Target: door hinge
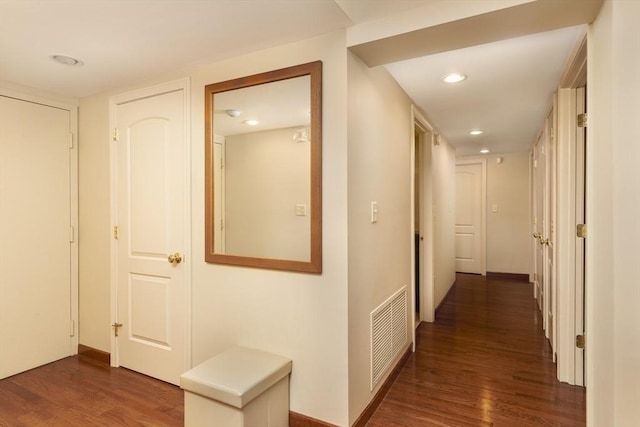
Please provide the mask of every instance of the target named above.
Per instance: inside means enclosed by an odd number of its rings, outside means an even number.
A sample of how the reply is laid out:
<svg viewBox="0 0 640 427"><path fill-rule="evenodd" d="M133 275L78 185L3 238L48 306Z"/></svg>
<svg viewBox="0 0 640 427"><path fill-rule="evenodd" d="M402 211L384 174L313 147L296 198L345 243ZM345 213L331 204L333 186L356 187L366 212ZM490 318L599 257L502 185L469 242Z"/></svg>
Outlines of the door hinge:
<svg viewBox="0 0 640 427"><path fill-rule="evenodd" d="M75 335L75 322L76 321L72 320L70 322L70 337L76 336Z"/></svg>
<svg viewBox="0 0 640 427"><path fill-rule="evenodd" d="M115 128L113 129L112 140L116 142L119 141L119 132L118 128Z"/></svg>
<svg viewBox="0 0 640 427"><path fill-rule="evenodd" d="M114 226L113 229L113 238L115 239L119 239L119 228L118 226Z"/></svg>
<svg viewBox="0 0 640 427"><path fill-rule="evenodd" d="M577 224L576 229L576 234L578 238L586 238L587 236L587 228L586 224Z"/></svg>
<svg viewBox="0 0 640 427"><path fill-rule="evenodd" d="M70 226L70 231L69 240L72 244L75 240L75 231L73 226Z"/></svg>
<svg viewBox="0 0 640 427"><path fill-rule="evenodd" d="M577 126L582 128L587 127L588 123L588 118L587 113L582 113L577 115Z"/></svg>
<svg viewBox="0 0 640 427"><path fill-rule="evenodd" d="M576 336L576 347L580 349L585 349L586 343L586 338L584 334L582 334Z"/></svg>
<svg viewBox="0 0 640 427"><path fill-rule="evenodd" d="M123 325L123 324L115 322L112 326L114 329L114 336L117 337L119 336L119 327L120 329Z"/></svg>

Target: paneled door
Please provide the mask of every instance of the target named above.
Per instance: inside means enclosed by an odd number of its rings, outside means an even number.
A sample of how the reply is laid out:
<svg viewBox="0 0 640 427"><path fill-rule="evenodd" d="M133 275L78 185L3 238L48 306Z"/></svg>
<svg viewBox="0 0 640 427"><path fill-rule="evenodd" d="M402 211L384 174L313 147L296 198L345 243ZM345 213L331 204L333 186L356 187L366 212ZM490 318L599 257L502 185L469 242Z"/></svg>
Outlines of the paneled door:
<svg viewBox="0 0 640 427"><path fill-rule="evenodd" d="M483 274L482 267L483 246L482 225L482 187L483 183L482 164L478 163L471 164L456 164L456 223L455 227L456 259L456 272Z"/></svg>
<svg viewBox="0 0 640 427"><path fill-rule="evenodd" d="M28 101L7 96L0 96L0 351L0 379L74 354L77 349L74 317L77 313L77 288L72 285L76 279L74 225L76 218L75 150L70 127L75 118L71 110Z"/></svg>
<svg viewBox="0 0 640 427"><path fill-rule="evenodd" d="M115 365L125 367L174 384L179 384L179 375L188 369L188 262L188 195L187 105L187 85L184 80L112 98L113 150L115 183L114 238L116 307L113 328L116 356Z"/></svg>
<svg viewBox="0 0 640 427"><path fill-rule="evenodd" d="M545 222L546 214L546 194L545 190L546 178L545 138L543 134L534 147L534 186L534 209L533 234L536 239L535 252L535 265L534 284L536 292L536 297L539 308L543 314L543 327L546 332L548 319L546 314L548 311L547 279L546 275L547 267L547 259L545 253L545 246L547 239L545 231L546 226Z"/></svg>

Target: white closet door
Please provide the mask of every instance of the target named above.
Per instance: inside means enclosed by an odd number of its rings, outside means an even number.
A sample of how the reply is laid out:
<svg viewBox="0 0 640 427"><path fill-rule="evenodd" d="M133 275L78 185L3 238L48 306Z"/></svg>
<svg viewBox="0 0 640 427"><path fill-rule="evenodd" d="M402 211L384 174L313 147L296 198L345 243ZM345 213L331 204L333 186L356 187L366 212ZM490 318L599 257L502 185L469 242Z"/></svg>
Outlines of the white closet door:
<svg viewBox="0 0 640 427"><path fill-rule="evenodd" d="M457 164L456 170L456 272L482 274L482 164Z"/></svg>
<svg viewBox="0 0 640 427"><path fill-rule="evenodd" d="M0 96L0 340L0 379L73 354L71 332L71 252L70 241L71 229L70 156L70 111L2 96Z"/></svg>

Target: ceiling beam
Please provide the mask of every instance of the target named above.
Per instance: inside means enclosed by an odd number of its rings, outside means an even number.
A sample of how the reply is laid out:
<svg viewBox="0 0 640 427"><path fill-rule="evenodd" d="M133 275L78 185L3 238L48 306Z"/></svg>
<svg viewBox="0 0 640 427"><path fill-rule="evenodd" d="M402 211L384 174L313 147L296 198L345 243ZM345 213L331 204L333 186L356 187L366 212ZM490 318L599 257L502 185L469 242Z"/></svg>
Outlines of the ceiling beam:
<svg viewBox="0 0 640 427"><path fill-rule="evenodd" d="M534 1L428 27L349 46L349 50L357 56L366 64L371 67L492 42L593 22L600 10L603 0L537 0Z"/></svg>

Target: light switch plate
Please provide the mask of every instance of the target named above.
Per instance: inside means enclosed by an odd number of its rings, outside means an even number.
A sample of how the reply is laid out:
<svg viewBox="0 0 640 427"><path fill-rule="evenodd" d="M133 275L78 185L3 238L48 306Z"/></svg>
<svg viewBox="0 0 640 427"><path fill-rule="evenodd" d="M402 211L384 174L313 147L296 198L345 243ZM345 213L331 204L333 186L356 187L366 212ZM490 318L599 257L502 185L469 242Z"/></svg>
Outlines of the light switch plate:
<svg viewBox="0 0 640 427"><path fill-rule="evenodd" d="M493 213L497 213L498 211L498 205L496 204L492 204L491 207L491 212Z"/></svg>
<svg viewBox="0 0 640 427"><path fill-rule="evenodd" d="M371 202L371 223L376 223L378 219L378 206L377 202L373 201L375 202Z"/></svg>
<svg viewBox="0 0 640 427"><path fill-rule="evenodd" d="M296 204L295 207L296 216L306 216L307 214L307 205L305 204Z"/></svg>

